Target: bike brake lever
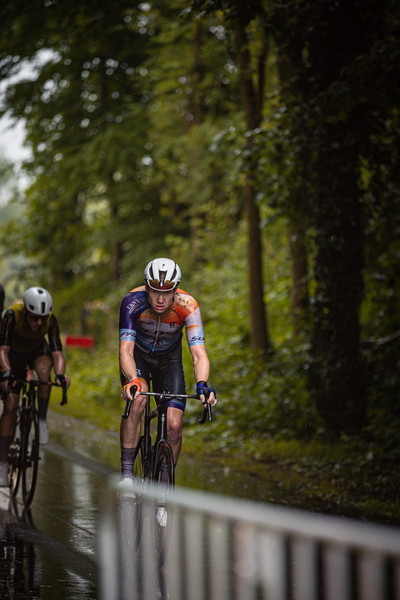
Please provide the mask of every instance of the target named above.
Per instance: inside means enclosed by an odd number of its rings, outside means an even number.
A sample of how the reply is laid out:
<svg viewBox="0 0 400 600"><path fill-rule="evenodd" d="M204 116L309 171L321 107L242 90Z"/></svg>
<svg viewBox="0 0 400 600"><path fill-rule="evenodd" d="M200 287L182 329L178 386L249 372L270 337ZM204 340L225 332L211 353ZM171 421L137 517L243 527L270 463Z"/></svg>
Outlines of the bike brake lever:
<svg viewBox="0 0 400 600"><path fill-rule="evenodd" d="M131 389L131 394L132 398L129 398L126 404L126 407L122 417L124 420L128 419L129 413L130 413L131 405L133 401L133 397L135 394L137 390L137 386L135 384Z"/></svg>
<svg viewBox="0 0 400 600"><path fill-rule="evenodd" d="M208 417L208 421L212 421L212 409L211 404L209 404L208 400L210 393L211 392L206 392L206 401L203 405L203 412L202 416L199 420L199 424L204 424Z"/></svg>
<svg viewBox="0 0 400 600"><path fill-rule="evenodd" d="M126 407L124 413L123 412L122 417L125 421L127 419L129 415L132 402L132 399L129 399L126 403Z"/></svg>
<svg viewBox="0 0 400 600"><path fill-rule="evenodd" d="M60 404L62 406L66 404L67 404L67 388L63 386L62 387L62 400Z"/></svg>

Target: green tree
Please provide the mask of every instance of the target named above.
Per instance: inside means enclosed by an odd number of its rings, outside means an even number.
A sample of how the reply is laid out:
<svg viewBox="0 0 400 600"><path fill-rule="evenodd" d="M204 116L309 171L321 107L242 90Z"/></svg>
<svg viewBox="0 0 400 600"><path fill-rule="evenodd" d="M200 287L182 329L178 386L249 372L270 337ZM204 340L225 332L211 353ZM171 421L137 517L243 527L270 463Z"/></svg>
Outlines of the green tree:
<svg viewBox="0 0 400 600"><path fill-rule="evenodd" d="M314 273L316 286L313 298L313 310L310 386L320 412L333 431L359 432L366 423L367 401L365 373L360 352L360 312L365 291L363 275L365 264L365 224L364 191L361 180L363 158L377 131L377 106L370 100L374 95L375 81L358 73L362 64L372 66L378 55L378 47L383 48L391 40L393 24L391 3L362 2L311 3L271 3L272 20L280 61L289 75L291 98L287 103L287 118L285 124L292 139L296 141L294 160L299 178L309 175L307 210L315 246ZM382 95L391 104L389 89L393 84L388 81Z"/></svg>
<svg viewBox="0 0 400 600"><path fill-rule="evenodd" d="M9 110L14 119L26 119L27 139L33 151L33 159L26 167L34 182L27 193L29 219L24 227L23 238L27 254L38 256L47 271L52 288L69 286L71 290L69 301L74 294L74 282L81 291L84 285L87 299L115 290L124 271L124 255L132 249L131 239L136 236L139 243L147 236L157 235L157 223L148 219L149 194L154 205L153 218L157 213L157 202L154 187L146 185L146 149L148 126L146 107L149 99L142 87L141 65L146 60L154 31L143 26L151 21L147 5L134 9L127 3L86 3L78 8L74 2L60 5L35 3L18 11L15 4L7 3L2 9L3 19L15 32L12 43L0 45L3 77L7 79L28 59L32 62L39 56L46 58L37 68L37 77L32 80L9 80L4 110ZM40 21L37 28L29 28L29 16Z"/></svg>
<svg viewBox="0 0 400 600"><path fill-rule="evenodd" d="M257 4L257 14L249 10L249 3L235 4L233 9L228 11L228 18L224 20L224 26L227 30L227 38L230 42L230 53L238 73L238 83L245 123L247 130L245 141L244 162L245 177L243 188L244 205L247 219L249 290L249 301L251 318L252 346L256 352L267 353L272 347L270 338L264 296L262 249L260 209L257 202L256 161L253 154L254 132L261 126L265 95L265 80L269 46L266 16L261 5ZM193 2L194 9L198 11L205 5L207 10L213 14L220 8L228 9L229 3L223 6L218 2L205 2L201 0Z"/></svg>

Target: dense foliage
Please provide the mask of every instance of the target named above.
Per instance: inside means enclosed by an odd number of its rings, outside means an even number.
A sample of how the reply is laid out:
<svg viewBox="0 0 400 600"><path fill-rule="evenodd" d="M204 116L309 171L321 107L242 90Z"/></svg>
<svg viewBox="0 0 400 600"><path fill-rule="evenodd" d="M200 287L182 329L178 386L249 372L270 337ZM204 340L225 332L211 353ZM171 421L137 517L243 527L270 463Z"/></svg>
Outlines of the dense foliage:
<svg viewBox="0 0 400 600"><path fill-rule="evenodd" d="M24 166L30 182L25 194L14 195L13 220L2 214L3 280L11 302L15 284L40 283L52 291L64 332L92 334L108 357L107 365L91 366L105 378L106 399L112 396L112 377L118 386L115 350L119 303L124 293L141 282L144 265L154 255L168 255L178 260L184 274L182 286L201 300L214 383L221 395L219 431L227 436L313 435L368 432L385 441L387 451L396 454L398 424L399 268L399 63L398 35L400 10L392 0L353 1L259 0L246 2L210 0L130 3L125 0L75 2L4 0L0 9L3 30L13 34L0 37L0 75L6 90L1 110L24 122L32 158ZM192 367L186 355L188 379Z"/></svg>

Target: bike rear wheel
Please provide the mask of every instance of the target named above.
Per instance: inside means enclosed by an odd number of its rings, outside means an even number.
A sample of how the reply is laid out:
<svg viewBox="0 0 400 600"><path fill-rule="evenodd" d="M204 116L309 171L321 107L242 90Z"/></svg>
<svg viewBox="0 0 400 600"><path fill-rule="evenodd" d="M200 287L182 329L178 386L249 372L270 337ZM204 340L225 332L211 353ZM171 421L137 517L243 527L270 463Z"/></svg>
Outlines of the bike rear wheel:
<svg viewBox="0 0 400 600"><path fill-rule="evenodd" d="M138 494L133 497L127 497L121 496L120 501L122 538L129 557L129 551L136 551L139 545L142 533L143 523L142 507L140 495ZM137 481L144 481L144 459L143 438L141 438L139 448L133 467L133 475Z"/></svg>
<svg viewBox="0 0 400 600"><path fill-rule="evenodd" d="M153 483L157 492L157 499L154 501L152 522L153 524L153 535L155 555L157 564L161 566L165 563L172 529L173 510L172 506L169 502L173 493L173 489L175 484L175 471L172 451L168 442L163 442L158 446L154 469Z"/></svg>
<svg viewBox="0 0 400 600"><path fill-rule="evenodd" d="M39 456L39 429L38 418L36 410L32 408L28 408L24 416L23 423L23 429L21 450L22 468L22 493L25 506L29 506L32 502L36 486Z"/></svg>
<svg viewBox="0 0 400 600"><path fill-rule="evenodd" d="M21 477L21 414L21 410L18 406L17 412L17 416L13 441L10 446L8 451L9 471L10 489L11 497L14 498L17 494Z"/></svg>

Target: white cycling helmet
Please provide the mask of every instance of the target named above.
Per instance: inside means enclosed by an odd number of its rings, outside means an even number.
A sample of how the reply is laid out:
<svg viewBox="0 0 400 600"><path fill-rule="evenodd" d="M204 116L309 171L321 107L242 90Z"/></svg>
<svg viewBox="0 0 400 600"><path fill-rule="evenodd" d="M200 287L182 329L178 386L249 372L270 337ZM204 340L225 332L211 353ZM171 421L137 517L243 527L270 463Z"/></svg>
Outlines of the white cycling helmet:
<svg viewBox="0 0 400 600"><path fill-rule="evenodd" d="M24 293L23 298L23 302L26 310L30 313L39 316L46 317L52 312L53 308L53 301L51 296L49 292L43 288L39 287L31 287Z"/></svg>
<svg viewBox="0 0 400 600"><path fill-rule="evenodd" d="M157 258L150 262L146 267L144 273L144 277L147 284L153 289L159 291L159 290L164 291L171 290L178 286L181 280L181 272L179 267L175 261L167 258Z"/></svg>

